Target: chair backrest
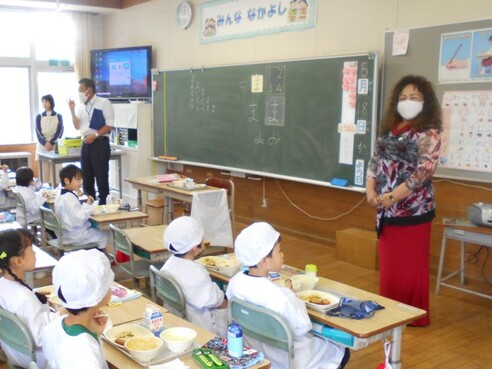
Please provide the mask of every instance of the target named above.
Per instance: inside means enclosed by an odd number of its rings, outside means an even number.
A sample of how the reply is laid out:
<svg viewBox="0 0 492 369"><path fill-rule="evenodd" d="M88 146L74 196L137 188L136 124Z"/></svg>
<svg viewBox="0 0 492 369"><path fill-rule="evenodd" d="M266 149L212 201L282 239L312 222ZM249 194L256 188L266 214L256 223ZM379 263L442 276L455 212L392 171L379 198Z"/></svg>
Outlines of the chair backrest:
<svg viewBox="0 0 492 369"><path fill-rule="evenodd" d="M24 227L28 226L27 225L26 221L27 222L26 216L27 212L26 211L26 207L25 202L23 197L20 193L16 192L13 191L15 201L16 205L17 211L22 211L24 218L24 223L26 223L26 224L20 224ZM20 220L19 218L18 221Z"/></svg>
<svg viewBox="0 0 492 369"><path fill-rule="evenodd" d="M212 177L213 178L207 178L205 182L206 185L225 189L227 193L231 223L233 235L234 238L235 232L235 214L234 210L235 196L235 188L234 183L232 180L220 178L216 178Z"/></svg>
<svg viewBox="0 0 492 369"><path fill-rule="evenodd" d="M109 225L109 226L113 234L113 243L115 256L118 251L126 255L130 258L129 262L119 263L117 259L118 258L114 258L115 261L120 267L133 276L135 275L134 257L133 248L133 244L125 233L120 229L112 224ZM126 265L130 264L130 270Z"/></svg>
<svg viewBox="0 0 492 369"><path fill-rule="evenodd" d="M289 360L289 367L292 367L292 360L294 356L294 339L290 328L282 316L272 310L235 298L228 300L228 309L229 321L233 320L240 324L243 330L243 334L264 343L278 348L287 351Z"/></svg>
<svg viewBox="0 0 492 369"><path fill-rule="evenodd" d="M31 362L35 362L36 358L34 342L30 332L22 321L15 315L1 308L0 309L0 338L5 345L7 345L16 351L21 353L30 357Z"/></svg>
<svg viewBox="0 0 492 369"><path fill-rule="evenodd" d="M41 220L42 230L44 234L46 228L52 231L56 234L59 245L63 245L63 230L62 225L59 219L53 210L50 209L43 206L40 207Z"/></svg>
<svg viewBox="0 0 492 369"><path fill-rule="evenodd" d="M151 297L152 301L156 302L158 297L163 300L163 302L176 310L180 314L183 319L187 319L186 312L186 303L183 291L178 283L169 273L158 270L155 266L151 265L149 268L151 292Z"/></svg>

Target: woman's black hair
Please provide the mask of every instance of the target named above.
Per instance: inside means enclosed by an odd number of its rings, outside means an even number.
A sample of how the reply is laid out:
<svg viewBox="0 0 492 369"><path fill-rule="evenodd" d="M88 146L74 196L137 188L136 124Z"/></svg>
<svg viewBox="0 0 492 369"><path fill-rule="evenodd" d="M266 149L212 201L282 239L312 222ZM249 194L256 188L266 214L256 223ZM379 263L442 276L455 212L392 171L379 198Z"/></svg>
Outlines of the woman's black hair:
<svg viewBox="0 0 492 369"><path fill-rule="evenodd" d="M28 285L13 272L10 267L9 262L12 257L18 257L23 255L26 248L34 243L35 239L31 232L26 229L8 229L0 232L0 269L6 272L22 285L32 291L32 288ZM47 297L44 295L33 291L40 302L44 304L47 302Z"/></svg>
<svg viewBox="0 0 492 369"><path fill-rule="evenodd" d="M41 101L45 100L49 102L51 110L54 110L55 104L53 96L51 94L47 94L47 95L41 97Z"/></svg>

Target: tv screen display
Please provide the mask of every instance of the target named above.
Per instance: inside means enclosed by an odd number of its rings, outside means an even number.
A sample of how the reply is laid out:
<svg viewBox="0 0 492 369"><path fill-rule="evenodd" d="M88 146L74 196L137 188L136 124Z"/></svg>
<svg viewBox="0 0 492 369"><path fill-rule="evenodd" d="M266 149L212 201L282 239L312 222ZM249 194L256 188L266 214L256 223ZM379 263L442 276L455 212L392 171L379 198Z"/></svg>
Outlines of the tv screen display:
<svg viewBox="0 0 492 369"><path fill-rule="evenodd" d="M143 46L139 47L132 47L112 49L91 50L91 74L96 86L96 91L97 95L108 98L138 98L151 96L150 81L152 50L151 46Z"/></svg>

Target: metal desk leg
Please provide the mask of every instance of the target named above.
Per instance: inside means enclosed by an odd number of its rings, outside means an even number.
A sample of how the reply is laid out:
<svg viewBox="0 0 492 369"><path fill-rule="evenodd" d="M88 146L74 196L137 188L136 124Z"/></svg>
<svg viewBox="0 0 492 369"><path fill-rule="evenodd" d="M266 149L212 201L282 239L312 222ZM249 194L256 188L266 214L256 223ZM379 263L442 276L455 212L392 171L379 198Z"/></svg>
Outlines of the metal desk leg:
<svg viewBox="0 0 492 369"><path fill-rule="evenodd" d="M122 156L117 156L117 161L119 177L119 192L120 198L123 198L123 193L122 182L123 184L122 175L121 157Z"/></svg>
<svg viewBox="0 0 492 369"><path fill-rule="evenodd" d="M464 285L465 281L465 242L463 241L461 241L461 265L460 280L462 285Z"/></svg>
<svg viewBox="0 0 492 369"><path fill-rule="evenodd" d="M446 245L446 239L447 241L446 234L446 230L444 230L443 235L441 246L441 251L439 264L437 277L436 288L436 292L434 293L438 294L440 293L440 289L442 274L444 261Z"/></svg>
<svg viewBox="0 0 492 369"><path fill-rule="evenodd" d="M143 211L142 196L142 191L139 189L137 189L137 201L138 207L139 207L141 211Z"/></svg>
<svg viewBox="0 0 492 369"><path fill-rule="evenodd" d="M170 197L166 196L166 200L167 216L167 224L169 224L172 222L173 218L173 199Z"/></svg>
<svg viewBox="0 0 492 369"><path fill-rule="evenodd" d="M393 369L401 369L401 348L402 338L403 326L399 326L394 328L393 328L392 332L393 338L391 353L391 358L390 362L392 366Z"/></svg>
<svg viewBox="0 0 492 369"><path fill-rule="evenodd" d="M45 183L43 169L43 163L44 161L40 159L40 156L39 158L39 176L41 180L42 183Z"/></svg>
<svg viewBox="0 0 492 369"><path fill-rule="evenodd" d="M54 188L56 188L56 177L57 179L56 172L56 162L54 160L50 160L50 163L52 171L53 187Z"/></svg>

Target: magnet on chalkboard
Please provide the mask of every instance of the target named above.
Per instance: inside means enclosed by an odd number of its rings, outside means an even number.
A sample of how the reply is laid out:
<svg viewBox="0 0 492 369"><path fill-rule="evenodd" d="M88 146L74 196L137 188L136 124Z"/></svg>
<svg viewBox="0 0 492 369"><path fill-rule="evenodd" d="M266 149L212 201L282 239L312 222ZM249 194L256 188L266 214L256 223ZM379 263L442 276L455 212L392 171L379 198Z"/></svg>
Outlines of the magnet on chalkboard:
<svg viewBox="0 0 492 369"><path fill-rule="evenodd" d="M330 183L335 186L344 187L350 186L349 185L349 181L345 179L339 178L333 178Z"/></svg>
<svg viewBox="0 0 492 369"><path fill-rule="evenodd" d="M157 90L157 81L155 80L153 81L152 82L152 90L155 91Z"/></svg>

